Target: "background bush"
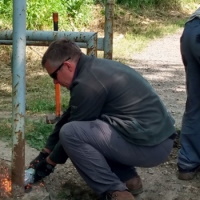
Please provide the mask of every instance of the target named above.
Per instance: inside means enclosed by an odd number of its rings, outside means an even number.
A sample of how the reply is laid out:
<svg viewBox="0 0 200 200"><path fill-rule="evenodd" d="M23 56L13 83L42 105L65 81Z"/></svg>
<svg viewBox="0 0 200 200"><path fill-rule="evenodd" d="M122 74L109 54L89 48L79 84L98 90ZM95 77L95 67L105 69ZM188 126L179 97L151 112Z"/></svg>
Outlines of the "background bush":
<svg viewBox="0 0 200 200"><path fill-rule="evenodd" d="M52 12L58 12L60 17L59 24L66 29L72 27L78 27L88 23L90 18L91 6L93 4L93 0L38 0L27 0L27 29L33 30L37 30L48 29L52 26ZM1 17L0 22L0 29L4 29L12 27L12 14L13 0L0 0L0 13Z"/></svg>
<svg viewBox="0 0 200 200"><path fill-rule="evenodd" d="M52 29L52 12L59 12L59 23L62 28L66 30L71 30L77 28L83 27L91 22L92 16L92 5L99 3L103 6L107 0L45 0L27 0L27 29L33 30L37 30ZM115 0L116 4L120 6L124 6L129 8L133 8L134 10L143 9L153 8L166 9L180 10L183 3L185 4L193 2L197 2L197 0ZM5 29L11 29L12 25L12 14L13 0L0 0L0 13L1 17L0 22L0 30Z"/></svg>

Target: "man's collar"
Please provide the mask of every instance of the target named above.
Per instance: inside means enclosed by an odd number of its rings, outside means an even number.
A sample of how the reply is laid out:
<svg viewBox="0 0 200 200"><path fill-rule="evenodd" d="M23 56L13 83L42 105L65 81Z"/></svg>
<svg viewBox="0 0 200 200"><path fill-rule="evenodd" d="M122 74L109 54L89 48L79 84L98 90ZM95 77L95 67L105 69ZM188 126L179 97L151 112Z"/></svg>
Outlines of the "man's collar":
<svg viewBox="0 0 200 200"><path fill-rule="evenodd" d="M89 56L82 53L77 63L73 79L71 86L72 86L75 79L77 78L81 71L83 71L85 67L85 63L90 59L93 57L91 56ZM71 90L71 87L70 88Z"/></svg>

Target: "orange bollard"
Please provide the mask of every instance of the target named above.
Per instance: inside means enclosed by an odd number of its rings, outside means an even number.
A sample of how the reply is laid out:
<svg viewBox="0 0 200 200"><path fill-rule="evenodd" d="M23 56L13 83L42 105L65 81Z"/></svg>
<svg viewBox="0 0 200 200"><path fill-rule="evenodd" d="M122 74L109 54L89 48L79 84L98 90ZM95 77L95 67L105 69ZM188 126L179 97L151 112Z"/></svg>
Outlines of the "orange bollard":
<svg viewBox="0 0 200 200"><path fill-rule="evenodd" d="M55 86L55 101L56 105L55 112L56 118L60 117L61 113L61 100L60 95L61 97L60 88L60 84L56 83ZM58 13L53 13L53 19L54 31L58 31Z"/></svg>
<svg viewBox="0 0 200 200"><path fill-rule="evenodd" d="M46 118L46 123L51 124L53 124L57 122L61 115L61 99L60 84L56 83L54 89L55 87L55 115L47 115ZM58 13L53 13L53 23L54 31L58 31Z"/></svg>
<svg viewBox="0 0 200 200"><path fill-rule="evenodd" d="M55 86L55 98L56 108L56 112L55 110L56 117L60 117L61 113L61 100L60 95L61 97L60 90L60 84L56 83Z"/></svg>

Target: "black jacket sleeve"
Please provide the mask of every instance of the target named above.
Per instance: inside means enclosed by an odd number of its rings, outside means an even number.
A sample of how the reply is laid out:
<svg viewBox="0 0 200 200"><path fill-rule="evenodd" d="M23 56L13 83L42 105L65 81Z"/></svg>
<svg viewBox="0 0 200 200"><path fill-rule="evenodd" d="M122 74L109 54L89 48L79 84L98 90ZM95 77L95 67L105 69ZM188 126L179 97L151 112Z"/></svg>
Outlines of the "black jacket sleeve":
<svg viewBox="0 0 200 200"><path fill-rule="evenodd" d="M95 88L92 87L94 86L90 86L82 85L80 84L79 86L75 87L71 93L70 103L69 104L70 106L68 110L63 114L61 118L56 125L54 130L53 132L49 137L46 144L46 148L50 149L52 151L50 155L50 159L54 162L58 164L64 163L67 159L68 157L59 141L59 133L61 128L64 124L69 122L72 121L79 121L94 120L98 118L99 118L103 104L105 100L106 95L105 94L105 90L103 89L98 88L99 86Z"/></svg>
<svg viewBox="0 0 200 200"><path fill-rule="evenodd" d="M70 115L70 106L63 114L60 119L55 126L55 127L52 133L48 138L46 143L45 148L49 149L51 151L50 158L52 161L58 164L61 164L65 163L68 157L59 141L59 133L62 126L66 123L67 123Z"/></svg>

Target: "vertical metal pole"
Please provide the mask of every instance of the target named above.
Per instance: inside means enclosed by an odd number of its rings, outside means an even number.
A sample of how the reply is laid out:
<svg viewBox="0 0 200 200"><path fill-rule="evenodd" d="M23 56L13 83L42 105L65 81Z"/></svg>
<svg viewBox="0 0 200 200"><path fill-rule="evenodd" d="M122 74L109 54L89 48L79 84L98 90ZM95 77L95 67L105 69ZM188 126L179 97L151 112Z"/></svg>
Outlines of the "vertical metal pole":
<svg viewBox="0 0 200 200"><path fill-rule="evenodd" d="M13 135L12 164L11 170L12 178L12 192L13 196L20 196L24 194L24 176L25 154L25 142L24 138L25 104L25 72L26 40L26 0L13 0L13 39L12 62L12 116L13 120L12 124L13 128Z"/></svg>
<svg viewBox="0 0 200 200"><path fill-rule="evenodd" d="M56 118L59 118L61 115L61 98L60 85L59 83L55 83L55 105L56 103L55 108L56 106L55 111ZM53 13L53 23L54 31L58 31L58 13Z"/></svg>
<svg viewBox="0 0 200 200"><path fill-rule="evenodd" d="M87 55L95 55L93 56L97 57L97 33L95 33L90 39L89 41L88 39L87 46Z"/></svg>
<svg viewBox="0 0 200 200"><path fill-rule="evenodd" d="M113 49L113 14L114 0L107 0L105 11L105 19L104 34L105 32L104 42L103 47L104 45L104 58L111 59L112 59Z"/></svg>

